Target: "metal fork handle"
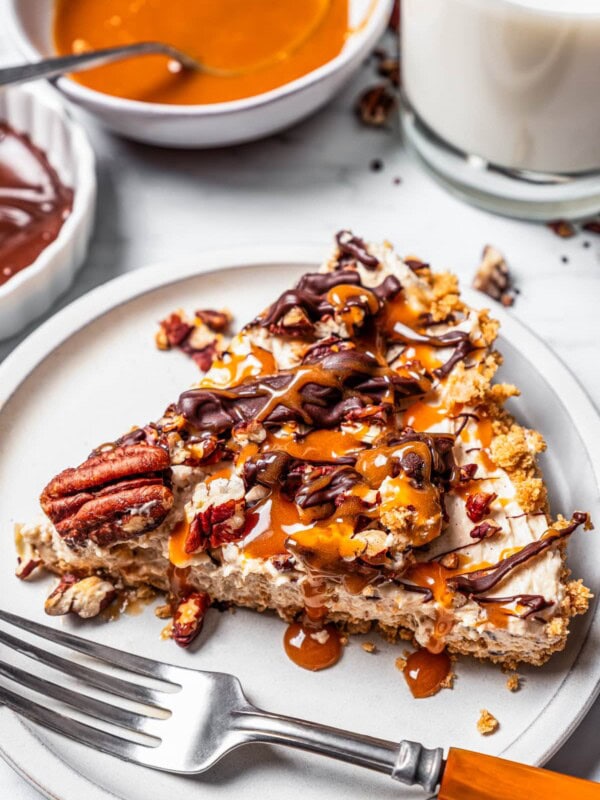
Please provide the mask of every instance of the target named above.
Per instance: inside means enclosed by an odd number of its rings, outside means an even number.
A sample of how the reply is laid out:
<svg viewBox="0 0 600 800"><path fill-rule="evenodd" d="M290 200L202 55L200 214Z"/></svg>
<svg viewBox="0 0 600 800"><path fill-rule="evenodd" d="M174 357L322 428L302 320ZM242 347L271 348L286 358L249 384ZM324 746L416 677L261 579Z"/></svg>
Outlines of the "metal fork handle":
<svg viewBox="0 0 600 800"><path fill-rule="evenodd" d="M408 785L418 784L428 792L433 792L440 781L444 765L442 748L428 749L416 742L406 741L396 743L286 716L273 714L257 709L236 711L234 715L234 725L236 730L244 735L247 741L284 745L324 755L334 759L358 765L388 775L395 780Z"/></svg>
<svg viewBox="0 0 600 800"><path fill-rule="evenodd" d="M159 42L150 41L115 47L75 55L55 57L42 60L38 62L9 67L0 68L0 86L18 84L42 78L48 79L57 77L63 74L82 71L136 55L157 54L167 55L181 63L186 67L198 70L201 65L193 59L172 46Z"/></svg>

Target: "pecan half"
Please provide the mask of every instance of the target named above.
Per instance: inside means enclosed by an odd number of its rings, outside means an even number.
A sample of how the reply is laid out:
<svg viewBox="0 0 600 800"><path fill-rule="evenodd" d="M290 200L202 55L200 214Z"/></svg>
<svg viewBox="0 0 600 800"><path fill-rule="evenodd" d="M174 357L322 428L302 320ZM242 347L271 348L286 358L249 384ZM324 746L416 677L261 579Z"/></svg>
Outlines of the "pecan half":
<svg viewBox="0 0 600 800"><path fill-rule="evenodd" d="M108 581L97 576L81 578L69 573L62 576L60 582L48 597L45 603L45 612L50 615L62 615L72 612L83 618L91 618L96 616L109 605L116 596L116 590L113 584Z"/></svg>
<svg viewBox="0 0 600 800"><path fill-rule="evenodd" d="M188 647L191 643L202 630L205 615L211 603L209 595L205 592L191 592L179 602L173 616L171 638L181 647Z"/></svg>
<svg viewBox="0 0 600 800"><path fill-rule="evenodd" d="M67 544L76 546L90 539L101 547L138 536L160 524L173 505L173 495L170 486L170 460L168 452L162 448L143 443L139 443L99 453L90 457L78 467L64 470L47 485L40 498L41 506Z"/></svg>

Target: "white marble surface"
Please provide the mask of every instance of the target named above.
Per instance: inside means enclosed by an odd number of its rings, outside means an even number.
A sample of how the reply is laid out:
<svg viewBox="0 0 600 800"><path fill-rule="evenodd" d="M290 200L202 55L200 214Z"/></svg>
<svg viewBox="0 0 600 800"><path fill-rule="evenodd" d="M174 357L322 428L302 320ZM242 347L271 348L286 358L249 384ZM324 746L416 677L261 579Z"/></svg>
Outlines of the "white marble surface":
<svg viewBox="0 0 600 800"><path fill-rule="evenodd" d="M435 184L404 149L397 131L368 130L359 126L350 112L359 87L376 81L373 68L367 66L332 106L295 128L262 142L223 150L175 152L120 141L86 121L98 157L99 209L90 255L77 280L53 312L95 286L119 274L152 263L182 257L186 258L211 247L261 242L320 243L326 248L333 232L344 226L369 239L389 238L406 254L417 254L438 268L452 268L464 282L470 281L484 244L492 243L505 253L521 292L512 311L566 361L599 407L600 381L596 349L600 334L600 236L581 235L563 242L543 226L496 217L463 204ZM599 700L570 740L547 766L574 775L600 780ZM8 800L33 800L40 796L0 760L0 795ZM18 58L0 28L0 61L9 62ZM0 344L0 361L23 339L26 332ZM373 158L383 159L384 169L376 173L368 167ZM403 180L399 186L392 181L397 176Z"/></svg>

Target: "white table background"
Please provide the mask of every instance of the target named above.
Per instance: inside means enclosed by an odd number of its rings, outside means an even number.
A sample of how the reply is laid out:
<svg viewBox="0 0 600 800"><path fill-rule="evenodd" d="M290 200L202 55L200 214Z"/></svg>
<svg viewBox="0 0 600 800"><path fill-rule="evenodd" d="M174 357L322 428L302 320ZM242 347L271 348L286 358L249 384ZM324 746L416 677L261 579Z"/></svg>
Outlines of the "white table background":
<svg viewBox="0 0 600 800"><path fill-rule="evenodd" d="M548 343L576 374L596 404L600 406L600 374L597 351L600 334L600 236L580 234L571 240L560 240L544 226L496 217L461 203L432 181L404 148L398 130L370 130L359 125L351 111L360 88L378 81L373 66L368 64L332 105L298 126L259 143L212 151L170 151L119 140L85 119L98 159L99 200L96 227L87 261L68 293L53 307L51 314L92 288L120 274L152 263L190 257L207 248L265 242L321 244L325 252L335 231L345 227L368 239L390 239L403 254L417 254L438 269L453 269L465 283L470 282L484 245L490 243L504 252L521 293L511 311ZM552 769L600 781L600 699L568 742L547 765ZM0 797L7 800L35 800L40 795L0 760ZM19 56L2 31L0 6L0 62L17 64ZM0 344L0 361L24 338L28 331ZM371 160L381 158L385 167L377 172L370 170Z"/></svg>

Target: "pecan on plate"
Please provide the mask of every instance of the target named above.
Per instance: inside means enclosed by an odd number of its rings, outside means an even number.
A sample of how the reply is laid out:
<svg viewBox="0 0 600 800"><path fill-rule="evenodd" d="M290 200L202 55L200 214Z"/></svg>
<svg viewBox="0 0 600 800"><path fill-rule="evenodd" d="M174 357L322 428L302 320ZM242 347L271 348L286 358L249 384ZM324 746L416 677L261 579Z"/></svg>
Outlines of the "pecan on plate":
<svg viewBox="0 0 600 800"><path fill-rule="evenodd" d="M202 630L205 615L211 603L209 595L205 592L194 591L186 595L178 604L173 616L171 638L181 647L188 647L191 643Z"/></svg>
<svg viewBox="0 0 600 800"><path fill-rule="evenodd" d="M85 619L95 617L109 605L116 596L116 590L113 584L108 581L97 576L92 576L81 578L69 573L62 576L60 582L48 597L45 603L45 609L46 613L53 616L66 614L72 612Z"/></svg>
<svg viewBox="0 0 600 800"><path fill-rule="evenodd" d="M102 452L92 456L77 468L66 469L54 478L43 491L40 500L42 508L54 524L59 535L71 546L77 546L89 539L101 546L106 546L135 537L157 526L163 521L173 504L173 496L170 486L170 460L168 452L162 448L142 443Z"/></svg>

